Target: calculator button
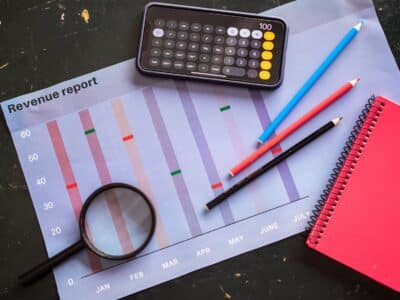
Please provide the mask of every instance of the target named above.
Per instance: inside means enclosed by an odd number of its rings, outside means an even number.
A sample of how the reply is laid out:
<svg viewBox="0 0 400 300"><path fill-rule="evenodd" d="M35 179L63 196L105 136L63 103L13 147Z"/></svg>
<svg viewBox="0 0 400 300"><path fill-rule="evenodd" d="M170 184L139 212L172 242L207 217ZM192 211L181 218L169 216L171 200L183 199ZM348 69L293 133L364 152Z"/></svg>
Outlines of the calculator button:
<svg viewBox="0 0 400 300"><path fill-rule="evenodd" d="M269 32L265 32L264 35L264 39L267 40L271 41L275 39L275 33L273 32L267 31Z"/></svg>
<svg viewBox="0 0 400 300"><path fill-rule="evenodd" d="M162 40L160 39L153 39L152 42L152 46L156 47L160 47L162 44Z"/></svg>
<svg viewBox="0 0 400 300"><path fill-rule="evenodd" d="M168 49L170 49L174 48L175 44L176 43L172 40L165 40L164 43L164 47Z"/></svg>
<svg viewBox="0 0 400 300"><path fill-rule="evenodd" d="M188 49L191 51L198 51L199 49L199 44L197 43L189 43L188 45Z"/></svg>
<svg viewBox="0 0 400 300"><path fill-rule="evenodd" d="M210 72L216 74L220 73L221 71L221 66L217 65L212 65L210 69Z"/></svg>
<svg viewBox="0 0 400 300"><path fill-rule="evenodd" d="M214 43L219 45L224 44L225 38L222 36L215 36L214 41Z"/></svg>
<svg viewBox="0 0 400 300"><path fill-rule="evenodd" d="M196 64L192 62L187 62L185 66L186 70L190 71L194 71L196 68Z"/></svg>
<svg viewBox="0 0 400 300"><path fill-rule="evenodd" d="M203 32L207 33L211 33L215 30L214 29L213 25L204 25L203 28Z"/></svg>
<svg viewBox="0 0 400 300"><path fill-rule="evenodd" d="M261 47L261 41L257 40L252 40L250 44L251 48L257 49Z"/></svg>
<svg viewBox="0 0 400 300"><path fill-rule="evenodd" d="M266 50L273 50L274 46L274 45L273 43L269 41L265 41L264 43L263 41L263 49Z"/></svg>
<svg viewBox="0 0 400 300"><path fill-rule="evenodd" d="M223 60L222 56L218 55L215 55L211 57L211 62L214 64L221 64Z"/></svg>
<svg viewBox="0 0 400 300"><path fill-rule="evenodd" d="M216 26L215 31L215 33L223 35L221 34L225 34L225 27L221 26Z"/></svg>
<svg viewBox="0 0 400 300"><path fill-rule="evenodd" d="M184 31L179 31L177 34L177 39L182 40L187 40L188 38L188 32Z"/></svg>
<svg viewBox="0 0 400 300"><path fill-rule="evenodd" d="M198 33L191 33L189 37L190 40L196 42L198 42L200 39L200 34Z"/></svg>
<svg viewBox="0 0 400 300"><path fill-rule="evenodd" d="M159 38L163 37L164 35L164 30L160 28L155 28L152 33L154 37Z"/></svg>
<svg viewBox="0 0 400 300"><path fill-rule="evenodd" d="M209 68L210 67L206 64L199 64L198 67L198 71L203 72L208 72Z"/></svg>
<svg viewBox="0 0 400 300"><path fill-rule="evenodd" d="M166 27L169 29L176 29L177 27L177 22L173 20L169 20L168 22L167 20Z"/></svg>
<svg viewBox="0 0 400 300"><path fill-rule="evenodd" d="M261 57L262 55L262 59L265 60L271 60L273 56L272 52L268 51L263 51Z"/></svg>
<svg viewBox="0 0 400 300"><path fill-rule="evenodd" d="M197 23L192 23L191 26L191 30L195 32L197 32L201 31L201 24Z"/></svg>
<svg viewBox="0 0 400 300"><path fill-rule="evenodd" d="M204 53L210 53L211 51L211 45L206 44L202 44L200 47L200 51Z"/></svg>
<svg viewBox="0 0 400 300"><path fill-rule="evenodd" d="M180 41L176 42L176 48L180 50L182 50L186 49L187 43L184 41Z"/></svg>
<svg viewBox="0 0 400 300"><path fill-rule="evenodd" d="M172 30L167 30L165 34L166 38L173 39L176 37L176 31Z"/></svg>
<svg viewBox="0 0 400 300"><path fill-rule="evenodd" d="M244 58L237 58L236 61L236 65L240 67L245 67L247 64L247 60Z"/></svg>
<svg viewBox="0 0 400 300"><path fill-rule="evenodd" d="M189 28L189 23L187 22L181 21L178 26L179 30L188 30Z"/></svg>
<svg viewBox="0 0 400 300"><path fill-rule="evenodd" d="M168 49L164 49L166 50L163 50L162 55L164 58L172 58L173 56L173 51Z"/></svg>
<svg viewBox="0 0 400 300"><path fill-rule="evenodd" d="M229 66L225 66L222 71L223 73L224 74L230 76L242 77L246 74L246 70L243 68L233 67Z"/></svg>
<svg viewBox="0 0 400 300"><path fill-rule="evenodd" d="M238 43L239 47L241 47L245 48L249 46L249 41L250 40L246 39L240 38L242 39L239 39Z"/></svg>
<svg viewBox="0 0 400 300"><path fill-rule="evenodd" d="M225 56L227 57L224 57L224 64L227 65L233 65L235 61L233 57L229 56Z"/></svg>
<svg viewBox="0 0 400 300"><path fill-rule="evenodd" d="M184 62L182 61L175 61L173 65L175 69L183 69L184 65Z"/></svg>
<svg viewBox="0 0 400 300"><path fill-rule="evenodd" d="M157 57L161 55L161 50L158 48L152 48L150 51L151 56Z"/></svg>
<svg viewBox="0 0 400 300"><path fill-rule="evenodd" d="M271 75L269 71L262 70L264 71L259 72L259 78L263 80L267 80L270 79Z"/></svg>
<svg viewBox="0 0 400 300"><path fill-rule="evenodd" d="M176 51L175 54L175 58L178 59L184 59L186 54L184 51Z"/></svg>
<svg viewBox="0 0 400 300"><path fill-rule="evenodd" d="M199 61L203 63L209 62L210 60L210 55L206 54L200 54L199 57Z"/></svg>
<svg viewBox="0 0 400 300"><path fill-rule="evenodd" d="M270 70L272 66L271 62L269 61L262 61L260 64L260 68L264 70Z"/></svg>
<svg viewBox="0 0 400 300"><path fill-rule="evenodd" d="M226 47L225 50L225 54L227 55L231 55L231 56L235 54L235 48L233 47Z"/></svg>
<svg viewBox="0 0 400 300"><path fill-rule="evenodd" d="M237 39L233 37L228 37L226 40L226 44L229 46L235 46L237 43Z"/></svg>
<svg viewBox="0 0 400 300"><path fill-rule="evenodd" d="M219 46L217 45L213 47L213 53L218 54L223 54L224 50L222 46Z"/></svg>
<svg viewBox="0 0 400 300"><path fill-rule="evenodd" d="M257 78L258 74L257 70L253 69L249 69L247 72L247 75L248 77L254 79L252 78Z"/></svg>
<svg viewBox="0 0 400 300"><path fill-rule="evenodd" d="M248 38L250 35L250 30L246 28L242 28L241 30L240 28L239 35L244 38Z"/></svg>
<svg viewBox="0 0 400 300"><path fill-rule="evenodd" d="M249 68L253 68L254 69L258 68L259 64L259 61L254 59L250 59L248 63Z"/></svg>
<svg viewBox="0 0 400 300"><path fill-rule="evenodd" d="M168 59L163 59L161 62L161 67L166 68L170 68L172 65L172 61Z"/></svg>
<svg viewBox="0 0 400 300"><path fill-rule="evenodd" d="M150 58L149 63L151 66L158 66L160 63L160 59L156 58Z"/></svg>
<svg viewBox="0 0 400 300"><path fill-rule="evenodd" d="M212 39L212 36L209 34L204 34L202 37L202 41L206 43L211 43Z"/></svg>
<svg viewBox="0 0 400 300"><path fill-rule="evenodd" d="M237 36L238 32L238 29L235 27L229 27L227 30L227 34L230 36Z"/></svg>
<svg viewBox="0 0 400 300"><path fill-rule="evenodd" d="M157 27L164 27L165 25L165 20L161 19L157 19L154 21L154 25Z"/></svg>
<svg viewBox="0 0 400 300"><path fill-rule="evenodd" d="M186 59L189 61L196 61L198 59L198 55L199 54L190 52L188 53L187 54Z"/></svg>
<svg viewBox="0 0 400 300"><path fill-rule="evenodd" d="M252 58L259 58L260 54L260 51L258 50L252 50L249 52L249 56Z"/></svg>
<svg viewBox="0 0 400 300"><path fill-rule="evenodd" d="M244 48L239 48L237 51L237 55L240 57L246 57L248 54L248 50Z"/></svg>
<svg viewBox="0 0 400 300"><path fill-rule="evenodd" d="M255 39L261 39L263 35L261 31L259 30L253 30L251 34L252 38Z"/></svg>

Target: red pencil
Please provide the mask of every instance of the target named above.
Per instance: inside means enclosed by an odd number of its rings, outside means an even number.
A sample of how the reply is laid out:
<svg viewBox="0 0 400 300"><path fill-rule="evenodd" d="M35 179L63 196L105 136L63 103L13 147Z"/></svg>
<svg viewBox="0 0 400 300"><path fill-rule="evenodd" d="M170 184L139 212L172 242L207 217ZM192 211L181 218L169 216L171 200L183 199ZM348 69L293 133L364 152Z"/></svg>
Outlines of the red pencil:
<svg viewBox="0 0 400 300"><path fill-rule="evenodd" d="M250 165L265 153L284 139L295 131L314 117L344 95L349 91L357 84L360 79L358 78L348 82L337 90L327 98L317 105L312 109L277 135L261 146L255 151L250 155L230 170L230 175L235 176Z"/></svg>

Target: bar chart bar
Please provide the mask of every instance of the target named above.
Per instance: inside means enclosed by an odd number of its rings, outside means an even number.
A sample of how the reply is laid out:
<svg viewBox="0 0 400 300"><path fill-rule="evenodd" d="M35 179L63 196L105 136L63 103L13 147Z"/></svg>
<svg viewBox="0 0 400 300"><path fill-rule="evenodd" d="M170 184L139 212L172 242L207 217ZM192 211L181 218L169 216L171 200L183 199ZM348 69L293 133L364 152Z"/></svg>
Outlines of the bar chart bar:
<svg viewBox="0 0 400 300"><path fill-rule="evenodd" d="M216 196L223 192L224 190L223 186L210 150L198 116L194 106L194 104L187 87L185 81L174 81L190 127L200 154L202 162L208 178L211 188ZM219 206L223 220L225 225L232 223L234 219L228 202L224 202Z"/></svg>
<svg viewBox="0 0 400 300"><path fill-rule="evenodd" d="M171 176L182 208L184 212L186 219L188 225L192 236L196 236L201 234L201 228L192 203L191 200L186 183L183 177L182 171L179 166L178 161L162 116L152 88L144 88L143 92L149 112L153 122L154 127L162 148L163 153L170 171Z"/></svg>
<svg viewBox="0 0 400 300"><path fill-rule="evenodd" d="M79 112L79 115L94 162L102 185L108 184L112 182L110 174L97 136L93 122L88 109ZM120 205L118 201L113 193L106 193L107 205L111 215L120 243L124 253L129 253L133 251L134 247L133 242L130 236L125 223Z"/></svg>
<svg viewBox="0 0 400 300"><path fill-rule="evenodd" d="M287 162L284 161L277 166L278 170L281 177L290 201L294 201L300 198L297 188L292 175L289 169ZM262 96L261 92L257 90L249 90L249 92L256 110L262 129L266 126L271 122L269 115ZM282 150L279 144L274 149L273 154L277 154Z"/></svg>
<svg viewBox="0 0 400 300"><path fill-rule="evenodd" d="M130 124L133 120L128 120L122 101L118 99L112 102L112 109L121 134L121 139L125 146L131 166L135 175L137 178L139 186L149 197L150 201L154 201L155 198L144 166L135 140L135 135L134 135ZM156 224L155 234L159 248L163 248L169 245L168 235L165 231L162 218L158 215L158 210L156 209L157 225ZM153 203L154 206L157 207L157 205Z"/></svg>
<svg viewBox="0 0 400 300"><path fill-rule="evenodd" d="M77 222L78 222L82 205L82 201L78 185L76 182L74 174L70 163L57 121L51 121L47 123L47 128L57 159L65 184L71 205L75 215ZM93 272L101 271L102 267L101 262L98 256L91 252L87 251L88 255L89 263ZM88 235L91 236L90 230L88 230Z"/></svg>

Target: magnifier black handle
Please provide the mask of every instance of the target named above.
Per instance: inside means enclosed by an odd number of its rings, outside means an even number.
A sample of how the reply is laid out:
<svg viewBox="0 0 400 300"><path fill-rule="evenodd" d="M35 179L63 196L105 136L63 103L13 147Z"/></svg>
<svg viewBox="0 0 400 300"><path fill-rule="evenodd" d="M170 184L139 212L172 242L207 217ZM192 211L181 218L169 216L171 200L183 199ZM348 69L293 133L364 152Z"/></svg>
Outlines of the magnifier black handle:
<svg viewBox="0 0 400 300"><path fill-rule="evenodd" d="M54 267L63 261L67 258L79 251L83 249L85 246L84 242L81 240L76 243L65 249L46 261L36 266L30 270L24 273L18 277L18 281L23 285L26 285L31 283L38 279L49 272Z"/></svg>

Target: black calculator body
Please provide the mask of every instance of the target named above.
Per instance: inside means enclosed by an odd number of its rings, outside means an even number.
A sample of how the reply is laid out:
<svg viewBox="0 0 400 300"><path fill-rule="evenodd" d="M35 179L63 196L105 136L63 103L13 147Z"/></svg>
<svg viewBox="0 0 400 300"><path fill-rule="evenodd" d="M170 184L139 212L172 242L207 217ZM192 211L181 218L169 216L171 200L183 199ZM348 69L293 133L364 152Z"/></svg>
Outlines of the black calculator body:
<svg viewBox="0 0 400 300"><path fill-rule="evenodd" d="M199 79L245 85L272 88L279 86L283 78L284 62L284 55L287 37L287 25L282 19L251 14L178 5L167 4L152 2L147 5L144 12L137 61L137 68L145 73Z"/></svg>

